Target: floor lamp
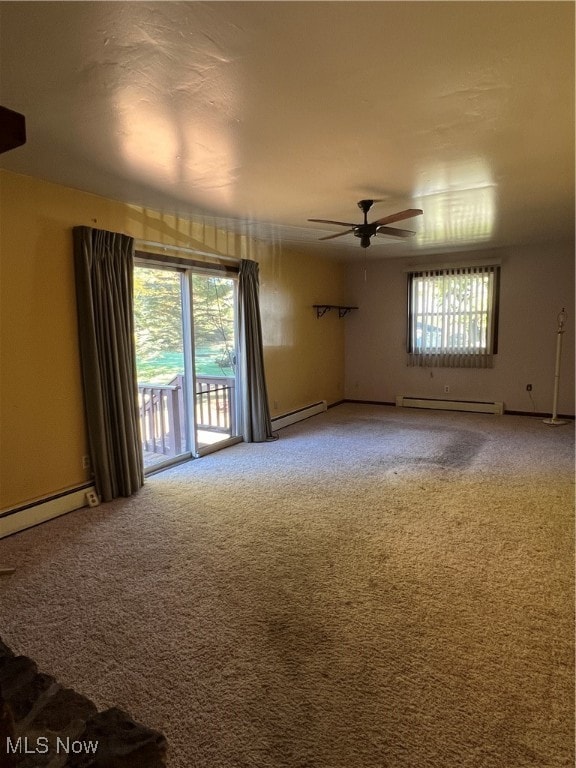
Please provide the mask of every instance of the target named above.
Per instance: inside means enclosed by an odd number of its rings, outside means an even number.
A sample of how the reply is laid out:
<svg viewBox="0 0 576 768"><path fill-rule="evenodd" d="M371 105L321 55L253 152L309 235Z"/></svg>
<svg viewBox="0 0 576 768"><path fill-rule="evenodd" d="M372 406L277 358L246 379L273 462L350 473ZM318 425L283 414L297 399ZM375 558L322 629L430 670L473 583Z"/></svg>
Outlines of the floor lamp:
<svg viewBox="0 0 576 768"><path fill-rule="evenodd" d="M554 381L553 408L552 417L543 420L544 424L555 426L567 424L567 420L557 419L557 406L559 386L560 370L562 343L562 336L564 332L564 327L567 317L564 307L558 315L557 341L555 370Z"/></svg>

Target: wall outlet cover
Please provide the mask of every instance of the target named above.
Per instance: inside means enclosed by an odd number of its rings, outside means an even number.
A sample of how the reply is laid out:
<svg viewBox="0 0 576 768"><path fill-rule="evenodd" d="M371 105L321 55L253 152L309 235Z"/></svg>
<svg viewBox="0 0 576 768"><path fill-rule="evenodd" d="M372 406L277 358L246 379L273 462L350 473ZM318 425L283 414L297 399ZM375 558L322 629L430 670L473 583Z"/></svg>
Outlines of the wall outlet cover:
<svg viewBox="0 0 576 768"><path fill-rule="evenodd" d="M89 507L95 507L100 504L100 500L98 496L95 491L88 491L86 494L86 500Z"/></svg>

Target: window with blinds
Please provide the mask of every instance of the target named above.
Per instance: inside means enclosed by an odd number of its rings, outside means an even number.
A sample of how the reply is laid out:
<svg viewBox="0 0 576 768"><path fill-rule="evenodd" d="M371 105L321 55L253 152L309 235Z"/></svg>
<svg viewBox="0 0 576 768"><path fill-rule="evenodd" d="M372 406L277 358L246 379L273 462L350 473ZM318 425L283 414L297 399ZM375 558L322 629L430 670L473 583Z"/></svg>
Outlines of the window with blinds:
<svg viewBox="0 0 576 768"><path fill-rule="evenodd" d="M489 265L426 270L409 273L408 288L408 342L409 364L416 365L451 367L491 367L497 348L497 319L499 276L499 266Z"/></svg>

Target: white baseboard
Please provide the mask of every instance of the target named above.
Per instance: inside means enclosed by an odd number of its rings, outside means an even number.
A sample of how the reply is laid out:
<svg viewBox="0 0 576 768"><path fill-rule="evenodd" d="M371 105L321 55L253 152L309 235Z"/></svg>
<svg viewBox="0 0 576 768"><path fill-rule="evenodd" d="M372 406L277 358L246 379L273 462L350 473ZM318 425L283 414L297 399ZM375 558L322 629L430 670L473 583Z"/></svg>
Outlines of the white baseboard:
<svg viewBox="0 0 576 768"><path fill-rule="evenodd" d="M421 408L426 409L445 410L462 411L484 413L490 413L502 415L504 411L504 406L503 402L460 401L429 398L418 398L402 396L397 396L396 401L396 406L400 407Z"/></svg>
<svg viewBox="0 0 576 768"><path fill-rule="evenodd" d="M26 506L0 511L0 538L2 538L34 526L87 505L86 495L91 492L95 493L95 486L87 486L64 492L56 496L34 502Z"/></svg>
<svg viewBox="0 0 576 768"><path fill-rule="evenodd" d="M327 401L323 400L318 402L281 416L276 417L271 420L273 430L278 430L302 420L318 414L327 410Z"/></svg>

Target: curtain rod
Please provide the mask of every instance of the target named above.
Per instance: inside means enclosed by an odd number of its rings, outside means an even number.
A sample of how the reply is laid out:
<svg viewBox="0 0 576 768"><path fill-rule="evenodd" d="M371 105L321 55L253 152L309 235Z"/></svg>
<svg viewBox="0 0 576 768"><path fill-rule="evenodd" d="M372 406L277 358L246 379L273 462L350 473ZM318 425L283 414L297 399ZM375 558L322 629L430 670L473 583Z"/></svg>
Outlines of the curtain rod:
<svg viewBox="0 0 576 768"><path fill-rule="evenodd" d="M164 250L172 250L193 255L220 259L237 263L241 262L241 258L218 254L204 251L183 246L170 245L157 242L144 240L135 238L135 243L141 246L147 246L157 248Z"/></svg>

